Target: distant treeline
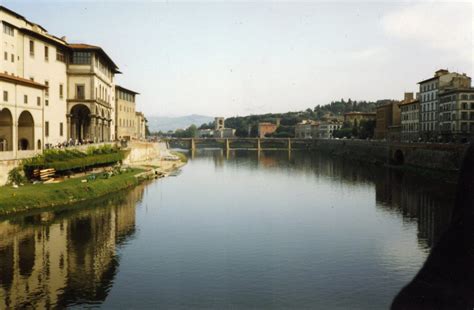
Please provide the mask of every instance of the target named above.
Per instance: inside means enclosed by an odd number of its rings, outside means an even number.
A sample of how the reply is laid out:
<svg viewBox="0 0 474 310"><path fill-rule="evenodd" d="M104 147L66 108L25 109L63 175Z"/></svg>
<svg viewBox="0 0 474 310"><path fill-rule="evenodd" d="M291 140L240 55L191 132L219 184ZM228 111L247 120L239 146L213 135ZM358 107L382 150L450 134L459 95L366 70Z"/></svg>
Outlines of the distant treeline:
<svg viewBox="0 0 474 310"><path fill-rule="evenodd" d="M280 113L271 113L256 115L240 116L232 117L225 119L225 127L236 129L236 136L241 137L256 137L258 134L258 123L263 122L268 122L275 123L278 118L280 121L280 125L272 137L295 137L295 125L304 120L324 120L325 118L340 117L345 113L353 111L364 112L373 112L377 106L388 102L392 100L379 100L375 102L367 101L355 101L342 99L325 105L318 105L313 109L309 108L304 111ZM197 128L194 125L184 130L178 130L172 133L167 134L177 137L192 137L196 135L197 129L210 129L214 128L213 122L202 124Z"/></svg>

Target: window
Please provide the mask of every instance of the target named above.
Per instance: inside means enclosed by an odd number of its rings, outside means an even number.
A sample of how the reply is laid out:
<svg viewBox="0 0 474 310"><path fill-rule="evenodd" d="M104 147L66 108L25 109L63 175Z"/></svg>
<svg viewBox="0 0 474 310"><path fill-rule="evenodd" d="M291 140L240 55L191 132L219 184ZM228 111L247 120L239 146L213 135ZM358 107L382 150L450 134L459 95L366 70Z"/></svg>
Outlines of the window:
<svg viewBox="0 0 474 310"><path fill-rule="evenodd" d="M15 60L14 60L15 58L14 54L11 54L11 61L13 64Z"/></svg>
<svg viewBox="0 0 474 310"><path fill-rule="evenodd" d="M63 130L64 132L63 128L63 124L64 123L60 122L60 131L59 129L60 136L63 136Z"/></svg>
<svg viewBox="0 0 474 310"><path fill-rule="evenodd" d="M4 22L3 25L3 32L8 35L13 36L14 36L14 29L13 27L9 25Z"/></svg>
<svg viewBox="0 0 474 310"><path fill-rule="evenodd" d="M64 53L58 50L56 52L56 60L58 61L65 62L65 58Z"/></svg>
<svg viewBox="0 0 474 310"><path fill-rule="evenodd" d="M48 97L49 95L49 81L45 81L45 85L46 87L45 92L45 96Z"/></svg>
<svg viewBox="0 0 474 310"><path fill-rule="evenodd" d="M466 132L467 130L467 123L461 123L461 131Z"/></svg>
<svg viewBox="0 0 474 310"><path fill-rule="evenodd" d="M59 87L59 96L62 100L63 96L63 84L60 84Z"/></svg>
<svg viewBox="0 0 474 310"><path fill-rule="evenodd" d="M44 52L45 60L48 61L49 61L49 47L47 46L44 47Z"/></svg>
<svg viewBox="0 0 474 310"><path fill-rule="evenodd" d="M85 99L85 86L83 85L76 84L76 99Z"/></svg>
<svg viewBox="0 0 474 310"><path fill-rule="evenodd" d="M72 62L74 64L90 64L91 62L91 53L87 52L75 52L73 53Z"/></svg>
<svg viewBox="0 0 474 310"><path fill-rule="evenodd" d="M31 40L29 42L29 48L30 56L34 56L34 42L35 41Z"/></svg>
<svg viewBox="0 0 474 310"><path fill-rule="evenodd" d="M468 116L467 118L468 113L466 112L462 112L461 115L461 119L463 120L467 120Z"/></svg>
<svg viewBox="0 0 474 310"><path fill-rule="evenodd" d="M24 103L27 104L28 102L28 96L26 95L24 95Z"/></svg>
<svg viewBox="0 0 474 310"><path fill-rule="evenodd" d="M3 100L4 102L8 102L8 91L3 91Z"/></svg>
<svg viewBox="0 0 474 310"><path fill-rule="evenodd" d="M465 110L467 109L467 104L468 103L464 102L462 104L462 109Z"/></svg>
<svg viewBox="0 0 474 310"><path fill-rule="evenodd" d="M49 135L49 121L46 121L45 124L45 136L48 137Z"/></svg>
<svg viewBox="0 0 474 310"><path fill-rule="evenodd" d="M49 100L47 99L45 99L45 106L49 106Z"/></svg>
<svg viewBox="0 0 474 310"><path fill-rule="evenodd" d="M8 53L6 52L4 52L4 60L7 61L8 61Z"/></svg>
<svg viewBox="0 0 474 310"><path fill-rule="evenodd" d="M469 97L465 94L461 95L461 97L462 100L467 100L468 98Z"/></svg>
<svg viewBox="0 0 474 310"><path fill-rule="evenodd" d="M41 106L41 99L38 95L37 100L37 106Z"/></svg>

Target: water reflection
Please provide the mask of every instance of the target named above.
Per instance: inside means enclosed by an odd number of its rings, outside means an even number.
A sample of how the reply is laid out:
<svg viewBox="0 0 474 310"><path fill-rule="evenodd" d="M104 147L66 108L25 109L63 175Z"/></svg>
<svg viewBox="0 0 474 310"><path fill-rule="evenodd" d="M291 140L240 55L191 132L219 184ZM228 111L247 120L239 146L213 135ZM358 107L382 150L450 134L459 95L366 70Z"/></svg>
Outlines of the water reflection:
<svg viewBox="0 0 474 310"><path fill-rule="evenodd" d="M135 233L135 209L137 202L141 200L143 195L143 187L137 187L132 191L99 201L91 207L79 206L74 210L41 213L22 217L16 217L0 222L0 309L38 308L63 307L79 303L99 303L105 300L117 269L118 262L117 248Z"/></svg>
<svg viewBox="0 0 474 310"><path fill-rule="evenodd" d="M403 236L393 234L394 217L400 219L400 224L415 228L407 231L418 240L418 248L425 256L449 225L452 214L455 186L402 172L306 152L196 150L182 175L149 185L150 192L145 191L146 185L98 202L66 211L46 212L0 220L0 309L29 307L42 308L95 304L115 307L128 305L143 309L159 305L165 307L246 307L303 307L378 308L388 306L396 293L409 279L397 279L401 284L392 281L405 262L393 261L389 267L377 254L384 249L375 249L375 240L384 239L379 245L392 247L393 253L418 250L408 248ZM299 191L299 187L306 187L298 202L290 201L295 205L277 205L285 193L278 193L280 198L260 196L254 188L270 180L275 184L281 183L289 193ZM412 255L416 263L408 275L413 277L425 258L417 253ZM355 219L342 219L344 214L356 214L359 208L365 214ZM355 191L354 195L341 195L339 202L333 191ZM326 198L339 209L335 212L323 206ZM354 289L351 278L367 281ZM118 252L124 244L133 245L133 250ZM136 209L141 201L151 209ZM362 286L370 292L370 297L361 292ZM238 196L239 189L250 197ZM392 230L382 231L388 222ZM130 259L124 265L122 254ZM371 277L370 272L379 273L378 277ZM359 240L355 235L365 230ZM233 200L240 202L237 211ZM305 189L314 191L315 196L310 195ZM113 286L117 294L109 295ZM139 228L141 232L139 239L135 232ZM381 218L380 222L374 222L372 218ZM195 199L207 199L204 203ZM258 208L263 204L269 208Z"/></svg>

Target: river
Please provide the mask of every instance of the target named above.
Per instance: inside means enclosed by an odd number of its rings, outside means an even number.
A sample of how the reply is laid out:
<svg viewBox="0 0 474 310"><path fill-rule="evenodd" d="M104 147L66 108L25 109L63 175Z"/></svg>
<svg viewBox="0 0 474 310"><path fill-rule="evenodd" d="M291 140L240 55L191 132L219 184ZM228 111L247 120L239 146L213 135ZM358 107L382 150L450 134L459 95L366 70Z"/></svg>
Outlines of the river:
<svg viewBox="0 0 474 310"><path fill-rule="evenodd" d="M90 308L117 309L126 308L147 309L206 308L218 309L281 308L304 309L387 309L395 295L412 279L423 264L432 246L449 224L454 198L454 186L382 167L364 165L348 160L330 158L325 155L282 151L266 152L244 151L198 150L179 175L147 183L133 189L80 206L0 219L0 309L28 307L41 308Z"/></svg>

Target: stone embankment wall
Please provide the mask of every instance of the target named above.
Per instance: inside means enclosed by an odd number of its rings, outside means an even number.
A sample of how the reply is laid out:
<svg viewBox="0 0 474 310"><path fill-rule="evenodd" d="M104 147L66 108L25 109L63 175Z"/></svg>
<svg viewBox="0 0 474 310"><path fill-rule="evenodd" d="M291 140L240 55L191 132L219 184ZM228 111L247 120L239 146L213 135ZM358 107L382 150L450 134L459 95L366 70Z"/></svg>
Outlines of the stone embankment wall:
<svg viewBox="0 0 474 310"><path fill-rule="evenodd" d="M468 145L454 144L409 143L391 143L379 141L351 140L318 139L313 141L313 149L319 151L367 162L400 165L408 165L416 167L452 171L459 170Z"/></svg>
<svg viewBox="0 0 474 310"><path fill-rule="evenodd" d="M130 143L129 141L127 149L127 154L124 160L124 164L130 164L151 161L159 159L167 150L166 144L163 142L151 143L153 142L145 142L135 141Z"/></svg>
<svg viewBox="0 0 474 310"><path fill-rule="evenodd" d="M5 185L7 181L9 171L13 169L19 165L20 164L20 160L0 160L0 186Z"/></svg>

